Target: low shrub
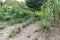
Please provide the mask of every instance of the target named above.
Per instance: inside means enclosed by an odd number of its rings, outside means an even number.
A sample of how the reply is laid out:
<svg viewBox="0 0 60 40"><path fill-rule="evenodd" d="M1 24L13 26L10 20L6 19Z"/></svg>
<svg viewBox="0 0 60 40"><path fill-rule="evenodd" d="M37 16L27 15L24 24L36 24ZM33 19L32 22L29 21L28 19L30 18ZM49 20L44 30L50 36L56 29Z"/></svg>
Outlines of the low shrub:
<svg viewBox="0 0 60 40"><path fill-rule="evenodd" d="M6 28L4 27L9 23L5 22L2 22L1 20L0 25L0 29Z"/></svg>
<svg viewBox="0 0 60 40"><path fill-rule="evenodd" d="M51 24L48 20L42 20L40 23L40 30L42 30L44 32L48 32L50 30Z"/></svg>
<svg viewBox="0 0 60 40"><path fill-rule="evenodd" d="M37 18L42 19L46 18L47 17L47 13L39 12L37 12L36 15Z"/></svg>

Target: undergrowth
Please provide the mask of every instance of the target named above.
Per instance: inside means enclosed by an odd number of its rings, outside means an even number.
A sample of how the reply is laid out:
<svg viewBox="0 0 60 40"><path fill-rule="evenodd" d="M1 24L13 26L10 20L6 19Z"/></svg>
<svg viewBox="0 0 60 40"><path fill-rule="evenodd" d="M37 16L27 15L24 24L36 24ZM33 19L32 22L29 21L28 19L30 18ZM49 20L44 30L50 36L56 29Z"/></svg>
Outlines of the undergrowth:
<svg viewBox="0 0 60 40"><path fill-rule="evenodd" d="M19 32L30 24L35 22L36 20L37 19L33 17L24 22L22 24L18 26L14 29L9 32L9 37L13 37L17 35L19 33L21 33Z"/></svg>

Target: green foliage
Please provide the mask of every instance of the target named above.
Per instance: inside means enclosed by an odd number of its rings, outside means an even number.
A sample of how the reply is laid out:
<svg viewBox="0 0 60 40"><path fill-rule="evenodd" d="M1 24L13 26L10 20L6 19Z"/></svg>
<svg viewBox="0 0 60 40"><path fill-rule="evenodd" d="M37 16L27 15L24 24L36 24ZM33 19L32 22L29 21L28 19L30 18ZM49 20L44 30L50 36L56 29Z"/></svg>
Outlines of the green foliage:
<svg viewBox="0 0 60 40"><path fill-rule="evenodd" d="M1 29L5 28L6 24L6 22L0 22L0 29Z"/></svg>
<svg viewBox="0 0 60 40"><path fill-rule="evenodd" d="M2 17L0 17L3 21L4 18L4 20L8 19L11 20L9 19L21 18L25 18L26 17L27 19L27 15L29 18L31 15L30 16L31 12L30 11L26 9L22 9L18 4L17 6L18 3L13 2L11 8L10 8L7 6L2 6L0 10L0 16ZM14 4L16 5L13 5Z"/></svg>
<svg viewBox="0 0 60 40"><path fill-rule="evenodd" d="M47 17L47 13L39 12L37 14L36 12L36 17L38 17L40 19L45 19Z"/></svg>
<svg viewBox="0 0 60 40"><path fill-rule="evenodd" d="M43 19L40 24L40 30L42 30L44 32L48 32L50 30L51 24L48 20Z"/></svg>
<svg viewBox="0 0 60 40"><path fill-rule="evenodd" d="M0 13L0 20L4 19L3 18L3 16L1 12Z"/></svg>
<svg viewBox="0 0 60 40"><path fill-rule="evenodd" d="M41 1L43 0L25 0L26 2L26 4L29 8L34 10L35 11L36 10L40 10L42 5L46 0Z"/></svg>
<svg viewBox="0 0 60 40"><path fill-rule="evenodd" d="M1 8L0 6L0 22L3 26L3 22L2 24L1 21L6 22L7 22L7 25L12 25L16 23L21 23L28 20L28 19L32 17L32 13L29 9L25 8L26 6L23 2L23 4L16 1L12 1L14 2L8 3L9 2L5 3ZM5 26L0 27L3 28ZM22 4L22 5L21 6L21 4Z"/></svg>
<svg viewBox="0 0 60 40"><path fill-rule="evenodd" d="M20 25L15 28L9 32L9 37L13 37L19 33L20 33L20 31L30 24L34 22L35 20L35 18L33 17L28 20L24 22Z"/></svg>
<svg viewBox="0 0 60 40"><path fill-rule="evenodd" d="M15 29L10 31L9 36L9 37L13 37L21 31L20 27L19 27L15 28Z"/></svg>

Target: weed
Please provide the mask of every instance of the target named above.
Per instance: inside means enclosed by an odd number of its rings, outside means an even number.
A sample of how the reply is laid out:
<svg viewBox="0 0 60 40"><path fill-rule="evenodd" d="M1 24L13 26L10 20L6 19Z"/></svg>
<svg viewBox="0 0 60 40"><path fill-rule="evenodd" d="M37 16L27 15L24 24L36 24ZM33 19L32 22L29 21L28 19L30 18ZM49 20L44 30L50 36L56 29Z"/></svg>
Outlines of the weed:
<svg viewBox="0 0 60 40"><path fill-rule="evenodd" d="M9 36L9 37L13 37L21 31L20 27L19 27L15 28L15 29L10 31Z"/></svg>
<svg viewBox="0 0 60 40"><path fill-rule="evenodd" d="M44 32L48 32L50 29L51 25L49 21L47 20L42 20L40 24L40 30L42 30Z"/></svg>

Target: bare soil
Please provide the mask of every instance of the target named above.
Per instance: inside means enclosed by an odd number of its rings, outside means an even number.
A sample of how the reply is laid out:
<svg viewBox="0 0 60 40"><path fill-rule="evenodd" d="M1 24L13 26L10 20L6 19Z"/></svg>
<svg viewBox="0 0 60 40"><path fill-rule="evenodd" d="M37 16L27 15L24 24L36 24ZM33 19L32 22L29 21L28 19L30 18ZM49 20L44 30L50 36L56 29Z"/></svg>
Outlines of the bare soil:
<svg viewBox="0 0 60 40"><path fill-rule="evenodd" d="M45 34L45 33L40 34L42 33L38 32L34 32L39 28L38 25L39 27L39 22L35 22L37 23L31 24L22 30L19 34L14 37L10 38L8 38L8 32L15 28L15 26L11 26L7 27L2 30L0 30L0 40L60 40L60 28L58 27L52 27L50 31L48 31L50 32Z"/></svg>

